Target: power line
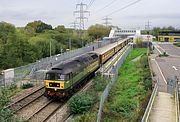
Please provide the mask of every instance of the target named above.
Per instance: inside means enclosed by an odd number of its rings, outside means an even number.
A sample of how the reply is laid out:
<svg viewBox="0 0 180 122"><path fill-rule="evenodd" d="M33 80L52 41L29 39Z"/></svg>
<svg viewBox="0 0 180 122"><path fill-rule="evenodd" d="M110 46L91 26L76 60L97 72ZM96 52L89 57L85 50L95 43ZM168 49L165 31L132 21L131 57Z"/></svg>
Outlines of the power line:
<svg viewBox="0 0 180 122"><path fill-rule="evenodd" d="M88 5L87 9L89 9L95 1L96 0L91 0L89 4Z"/></svg>
<svg viewBox="0 0 180 122"><path fill-rule="evenodd" d="M87 13L91 14L89 13L91 12L84 10L87 9L87 4L83 4L82 1L80 4L76 4L76 9L80 8L79 9L78 11L74 11L74 14L79 14L79 16L75 18L79 20L79 28L80 30L84 30L84 20L88 20L87 16L86 18L85 15Z"/></svg>
<svg viewBox="0 0 180 122"><path fill-rule="evenodd" d="M111 24L112 23L108 21L112 20L112 18L108 18L108 16L107 16L103 19L102 20L106 21L102 24L105 24L106 27L110 26Z"/></svg>
<svg viewBox="0 0 180 122"><path fill-rule="evenodd" d="M136 1L135 1L119 9L114 11L107 15L105 16L109 16L120 11L125 9L143 0L138 0Z"/></svg>
<svg viewBox="0 0 180 122"><path fill-rule="evenodd" d="M96 19L93 20L97 20L107 17L105 16L109 16L123 10L141 1L143 0L138 0L136 1L135 1L127 5L126 5L123 7L112 12L108 14L103 17Z"/></svg>
<svg viewBox="0 0 180 122"><path fill-rule="evenodd" d="M112 1L108 4L106 5L102 8L96 11L97 12L101 11L106 8L108 7L116 1L118 0L114 0Z"/></svg>

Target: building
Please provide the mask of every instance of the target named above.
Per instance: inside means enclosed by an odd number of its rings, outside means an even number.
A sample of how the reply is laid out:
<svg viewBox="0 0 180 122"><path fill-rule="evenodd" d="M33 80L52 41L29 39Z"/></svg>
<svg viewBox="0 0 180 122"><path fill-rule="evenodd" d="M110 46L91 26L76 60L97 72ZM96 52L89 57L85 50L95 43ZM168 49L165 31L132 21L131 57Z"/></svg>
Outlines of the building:
<svg viewBox="0 0 180 122"><path fill-rule="evenodd" d="M180 42L180 31L161 31L163 32L159 32L158 41L167 42Z"/></svg>
<svg viewBox="0 0 180 122"><path fill-rule="evenodd" d="M123 29L116 27L112 27L112 28L109 35L110 38L114 37L118 37L122 38L130 36L141 35L141 31L136 29Z"/></svg>

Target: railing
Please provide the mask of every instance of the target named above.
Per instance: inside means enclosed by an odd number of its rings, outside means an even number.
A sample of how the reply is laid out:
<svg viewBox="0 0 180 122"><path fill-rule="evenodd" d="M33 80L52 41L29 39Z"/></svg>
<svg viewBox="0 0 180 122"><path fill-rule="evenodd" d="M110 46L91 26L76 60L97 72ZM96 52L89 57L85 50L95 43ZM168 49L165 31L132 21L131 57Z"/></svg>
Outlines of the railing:
<svg viewBox="0 0 180 122"><path fill-rule="evenodd" d="M180 120L179 107L179 99L178 86L177 82L176 81L175 94L175 99L176 113L176 122L179 122Z"/></svg>
<svg viewBox="0 0 180 122"><path fill-rule="evenodd" d="M158 80L157 83L156 83L152 93L149 101L146 109L142 119L141 122L148 122L149 121L149 117L152 109L152 107L154 103L154 101L158 93L158 88L159 88L158 84Z"/></svg>
<svg viewBox="0 0 180 122"><path fill-rule="evenodd" d="M117 73L118 75L118 70L121 66L131 50L132 50L132 47L130 46L120 55L122 56L117 62L115 65L115 66L112 67L111 72L112 73L111 76L111 81L106 87L101 96L101 97L98 113L97 118L97 122L100 122L101 118L101 115L104 103L109 94L109 92L111 88L115 82L117 80L115 80Z"/></svg>

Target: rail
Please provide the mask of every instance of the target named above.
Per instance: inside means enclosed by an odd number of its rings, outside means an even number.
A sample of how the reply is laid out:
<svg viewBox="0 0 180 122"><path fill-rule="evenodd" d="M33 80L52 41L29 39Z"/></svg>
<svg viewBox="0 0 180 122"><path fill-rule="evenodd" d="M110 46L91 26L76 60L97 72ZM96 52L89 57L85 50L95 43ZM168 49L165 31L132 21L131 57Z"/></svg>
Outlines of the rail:
<svg viewBox="0 0 180 122"><path fill-rule="evenodd" d="M142 119L141 122L148 122L149 121L149 117L152 109L153 104L157 94L158 94L158 90L159 86L158 85L158 80L157 83L156 83L152 93L149 101L146 109Z"/></svg>

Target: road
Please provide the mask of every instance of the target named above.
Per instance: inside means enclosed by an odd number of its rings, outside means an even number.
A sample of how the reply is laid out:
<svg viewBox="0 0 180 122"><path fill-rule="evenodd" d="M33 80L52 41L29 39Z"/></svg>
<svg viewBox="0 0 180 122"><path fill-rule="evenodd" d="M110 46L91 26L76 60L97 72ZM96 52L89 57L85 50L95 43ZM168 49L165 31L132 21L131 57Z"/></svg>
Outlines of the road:
<svg viewBox="0 0 180 122"><path fill-rule="evenodd" d="M161 48L170 55L175 56L180 56L180 47L175 46L172 44L159 44L160 48Z"/></svg>
<svg viewBox="0 0 180 122"><path fill-rule="evenodd" d="M172 44L158 44L160 49L167 52L170 56L166 57L156 57L156 60L160 67L164 76L165 76L165 78L167 81L170 80L174 79L176 75L180 80L180 47L177 47ZM156 50L155 52L157 52Z"/></svg>

